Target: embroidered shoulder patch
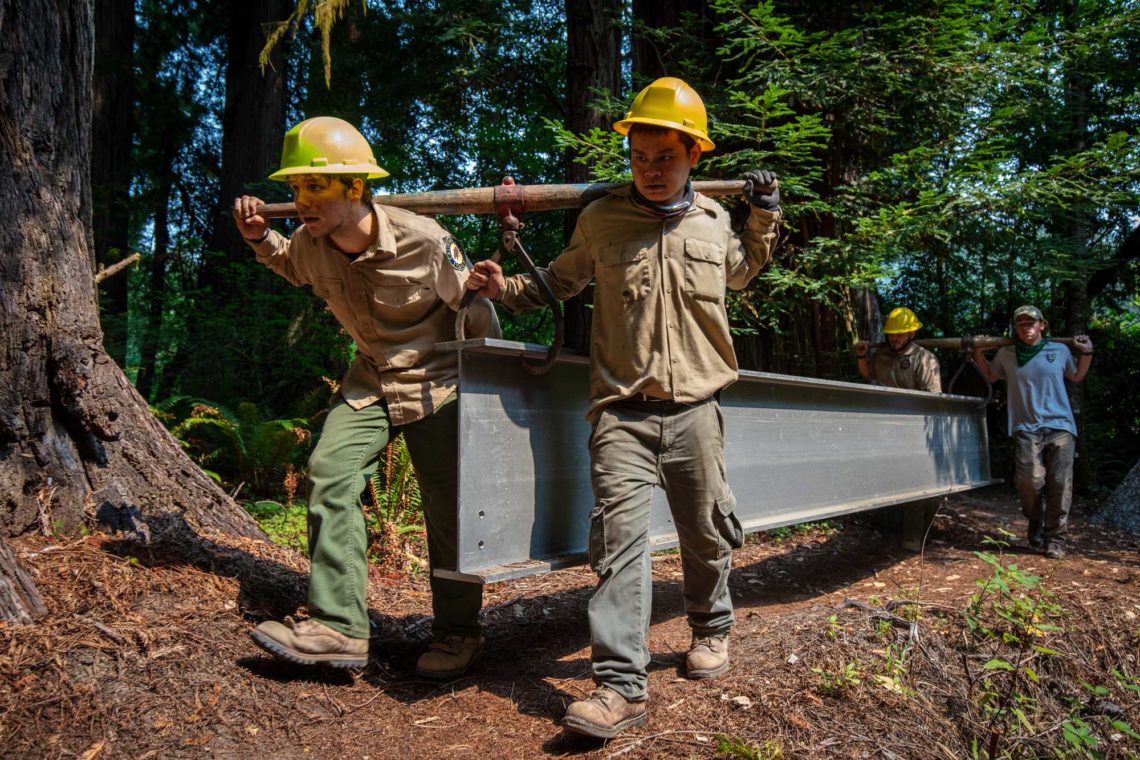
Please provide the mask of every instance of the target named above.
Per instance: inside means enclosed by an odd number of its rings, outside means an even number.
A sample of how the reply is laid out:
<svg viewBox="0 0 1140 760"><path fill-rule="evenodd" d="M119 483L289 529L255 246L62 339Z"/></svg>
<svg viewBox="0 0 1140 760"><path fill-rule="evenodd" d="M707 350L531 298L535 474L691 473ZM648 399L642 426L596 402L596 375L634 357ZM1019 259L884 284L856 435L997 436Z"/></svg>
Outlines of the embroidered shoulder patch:
<svg viewBox="0 0 1140 760"><path fill-rule="evenodd" d="M464 255L454 239L449 236L444 238L443 245L445 255L452 268L458 271L462 271L466 269L466 261Z"/></svg>

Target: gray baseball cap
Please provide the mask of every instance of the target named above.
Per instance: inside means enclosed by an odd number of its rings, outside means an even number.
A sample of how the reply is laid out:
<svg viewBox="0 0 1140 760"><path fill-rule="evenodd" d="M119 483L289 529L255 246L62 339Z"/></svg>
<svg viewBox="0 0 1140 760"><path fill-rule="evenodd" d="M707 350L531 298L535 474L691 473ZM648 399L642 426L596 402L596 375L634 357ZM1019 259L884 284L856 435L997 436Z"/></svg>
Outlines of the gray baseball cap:
<svg viewBox="0 0 1140 760"><path fill-rule="evenodd" d="M1037 307L1030 305L1024 305L1017 308L1013 313L1013 320L1017 320L1019 317L1026 316L1038 321L1043 321L1044 319L1042 313Z"/></svg>

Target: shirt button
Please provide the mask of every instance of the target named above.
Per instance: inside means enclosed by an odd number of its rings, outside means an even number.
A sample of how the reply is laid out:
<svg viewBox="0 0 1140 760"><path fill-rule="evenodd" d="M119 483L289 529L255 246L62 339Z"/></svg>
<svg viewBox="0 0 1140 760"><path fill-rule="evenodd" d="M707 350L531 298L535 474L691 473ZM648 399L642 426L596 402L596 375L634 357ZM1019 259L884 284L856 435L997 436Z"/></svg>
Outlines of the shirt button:
<svg viewBox="0 0 1140 760"><path fill-rule="evenodd" d="M670 254L666 253L662 255L664 259L668 259Z"/></svg>
<svg viewBox="0 0 1140 760"><path fill-rule="evenodd" d="M672 289L671 287L667 287L665 290L667 294L671 294L672 293Z"/></svg>

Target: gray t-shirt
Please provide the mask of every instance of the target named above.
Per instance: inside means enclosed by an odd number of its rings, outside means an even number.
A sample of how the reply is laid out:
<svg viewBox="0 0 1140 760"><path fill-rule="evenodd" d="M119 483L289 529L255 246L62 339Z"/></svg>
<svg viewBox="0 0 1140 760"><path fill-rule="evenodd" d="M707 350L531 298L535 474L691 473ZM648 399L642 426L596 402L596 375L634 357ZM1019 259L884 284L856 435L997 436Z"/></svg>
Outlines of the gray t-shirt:
<svg viewBox="0 0 1140 760"><path fill-rule="evenodd" d="M1064 380L1066 374L1075 374L1077 365L1068 347L1063 344L1050 341L1035 357L1022 367L1018 367L1015 346L1005 346L999 349L989 364L995 378L1006 380L1008 395L1008 427L1010 436L1019 431L1034 432L1045 428L1064 430L1076 435L1077 431Z"/></svg>

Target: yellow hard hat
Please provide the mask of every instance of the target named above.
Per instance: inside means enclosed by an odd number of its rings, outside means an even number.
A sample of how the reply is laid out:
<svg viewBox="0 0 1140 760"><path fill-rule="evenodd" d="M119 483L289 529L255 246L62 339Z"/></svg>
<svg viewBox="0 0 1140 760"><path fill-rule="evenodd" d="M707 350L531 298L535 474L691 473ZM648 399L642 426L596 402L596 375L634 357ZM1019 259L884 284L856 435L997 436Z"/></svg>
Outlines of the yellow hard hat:
<svg viewBox="0 0 1140 760"><path fill-rule="evenodd" d="M614 131L627 136L632 125L638 123L659 126L678 130L693 137L704 152L713 151L716 145L708 138L707 116L703 101L696 91L682 80L672 77L664 77L658 79L642 90L636 97L626 117L613 125Z"/></svg>
<svg viewBox="0 0 1140 760"><path fill-rule="evenodd" d="M282 151L280 168L269 176L270 180L285 181L290 175L315 174L361 175L369 179L386 177L390 174L379 166L367 141L356 128L342 119L327 116L310 118L299 123L286 133Z"/></svg>
<svg viewBox="0 0 1140 760"><path fill-rule="evenodd" d="M883 331L884 334L896 334L914 332L921 328L922 326L914 312L908 308L904 307L899 307L892 310L887 317Z"/></svg>

